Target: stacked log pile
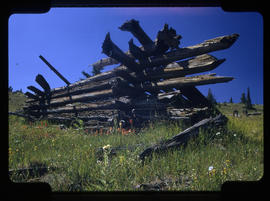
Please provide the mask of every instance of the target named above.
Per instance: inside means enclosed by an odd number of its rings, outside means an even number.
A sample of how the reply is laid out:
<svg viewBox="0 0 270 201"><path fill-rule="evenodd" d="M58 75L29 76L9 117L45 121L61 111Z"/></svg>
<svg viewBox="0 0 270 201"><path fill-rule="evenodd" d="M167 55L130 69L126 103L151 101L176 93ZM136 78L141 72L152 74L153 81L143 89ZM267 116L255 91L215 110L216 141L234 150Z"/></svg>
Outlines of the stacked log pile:
<svg viewBox="0 0 270 201"><path fill-rule="evenodd" d="M136 46L131 38L129 42L129 50L125 53L111 40L109 32L106 36L102 46L103 53L109 56L93 64L94 68L102 68L109 65L117 64L121 64L112 70L102 73L74 83L69 83L55 68L51 69L68 85L61 87L52 89L46 80L41 74L37 75L35 81L41 86L43 91L33 86L27 88L34 93L27 92L28 99L28 104L24 109L24 113L33 119L47 118L49 120L60 122L71 122L77 119L83 120L85 127L94 129L107 128L117 125L122 122L121 126L126 127L139 125L143 122L155 119L190 119L197 115L206 114L211 105L195 86L208 84L221 83L231 81L233 77L216 76L215 74L210 74L191 76L185 76L208 71L215 69L226 60L224 59L218 59L206 53L228 48L237 40L238 34L223 36L208 40L196 45L183 48L179 48L181 36L177 34L174 29L165 24L162 30L158 32L157 37L153 42L136 20L131 20L124 23L119 30L130 32L141 44L141 47ZM45 63L50 66L50 64L41 56Z"/></svg>

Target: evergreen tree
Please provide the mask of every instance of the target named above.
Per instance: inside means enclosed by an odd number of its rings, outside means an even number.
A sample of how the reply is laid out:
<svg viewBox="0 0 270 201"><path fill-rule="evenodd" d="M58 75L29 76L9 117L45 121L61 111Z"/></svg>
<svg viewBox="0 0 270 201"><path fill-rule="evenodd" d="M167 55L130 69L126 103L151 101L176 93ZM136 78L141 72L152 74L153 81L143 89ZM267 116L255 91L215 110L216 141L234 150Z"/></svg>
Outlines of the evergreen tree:
<svg viewBox="0 0 270 201"><path fill-rule="evenodd" d="M209 101L211 103L214 105L218 104L217 103L216 99L214 97L210 88L209 88L207 97L206 97Z"/></svg>
<svg viewBox="0 0 270 201"><path fill-rule="evenodd" d="M13 90L12 86L9 86L8 89L9 92L12 92Z"/></svg>
<svg viewBox="0 0 270 201"><path fill-rule="evenodd" d="M232 97L231 96L229 103L233 103Z"/></svg>
<svg viewBox="0 0 270 201"><path fill-rule="evenodd" d="M250 96L250 90L248 86L247 93L246 106L247 109L252 109L252 107L253 109L252 104Z"/></svg>
<svg viewBox="0 0 270 201"><path fill-rule="evenodd" d="M241 102L242 104L246 104L246 100L247 102L246 98L245 93L242 93L241 98Z"/></svg>

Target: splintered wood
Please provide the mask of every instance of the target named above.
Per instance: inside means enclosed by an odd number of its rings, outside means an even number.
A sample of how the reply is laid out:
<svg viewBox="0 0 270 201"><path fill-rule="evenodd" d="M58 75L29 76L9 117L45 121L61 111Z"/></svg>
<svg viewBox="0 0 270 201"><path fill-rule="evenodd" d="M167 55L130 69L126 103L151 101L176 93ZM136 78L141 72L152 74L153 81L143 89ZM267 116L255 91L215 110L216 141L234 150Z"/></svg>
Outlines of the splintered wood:
<svg viewBox="0 0 270 201"><path fill-rule="evenodd" d="M185 76L213 70L225 61L225 59L218 59L208 53L229 48L237 39L240 35L234 34L210 39L196 45L187 47L179 47L182 36L176 33L174 29L167 24L158 32L155 40L152 40L143 30L138 21L131 19L119 27L120 30L129 32L143 45L139 47L134 44L132 39L128 42L129 46L129 50L125 52L120 49L112 40L108 32L102 45L102 52L108 56L94 63L93 67L101 69L106 66L116 64L121 64L112 70L73 83L69 83L43 56L42 59L67 85L62 87L52 89L46 80L41 74L37 75L35 81L41 86L42 90L30 85L28 89L34 93L27 92L28 100L28 105L24 107L24 115L29 117L29 119L37 119L46 118L52 121L59 122L66 122L70 123L80 119L84 122L84 127L96 130L101 129L107 129L113 127L118 127L120 121L122 128L138 127L147 121L157 119L200 119L209 117L209 112L212 106L210 102L200 93L196 86L209 84L222 83L231 81L234 77L217 76L214 74L208 74L185 77Z"/></svg>

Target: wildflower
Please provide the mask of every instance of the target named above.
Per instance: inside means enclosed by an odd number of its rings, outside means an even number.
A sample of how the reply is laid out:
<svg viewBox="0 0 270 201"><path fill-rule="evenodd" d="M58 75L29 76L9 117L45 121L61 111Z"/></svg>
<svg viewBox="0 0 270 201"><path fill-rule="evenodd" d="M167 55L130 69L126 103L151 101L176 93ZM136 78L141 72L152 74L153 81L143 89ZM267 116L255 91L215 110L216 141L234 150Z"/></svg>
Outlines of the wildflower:
<svg viewBox="0 0 270 201"><path fill-rule="evenodd" d="M209 172L208 171L209 176L214 176L216 171L214 167L213 166L209 166L208 170Z"/></svg>
<svg viewBox="0 0 270 201"><path fill-rule="evenodd" d="M119 162L122 164L124 160L124 156L120 156L119 158Z"/></svg>
<svg viewBox="0 0 270 201"><path fill-rule="evenodd" d="M217 136L221 134L220 132L217 132L216 135Z"/></svg>
<svg viewBox="0 0 270 201"><path fill-rule="evenodd" d="M101 149L106 150L110 148L112 146L108 144L108 145L103 146L103 148Z"/></svg>
<svg viewBox="0 0 270 201"><path fill-rule="evenodd" d="M223 174L227 175L225 174L227 174L227 170L225 166L223 169Z"/></svg>
<svg viewBox="0 0 270 201"><path fill-rule="evenodd" d="M238 135L234 134L232 135L235 137Z"/></svg>
<svg viewBox="0 0 270 201"><path fill-rule="evenodd" d="M226 160L225 162L226 166L229 166L230 162L230 160Z"/></svg>
<svg viewBox="0 0 270 201"><path fill-rule="evenodd" d="M16 149L16 152L20 151L18 150L20 149Z"/></svg>

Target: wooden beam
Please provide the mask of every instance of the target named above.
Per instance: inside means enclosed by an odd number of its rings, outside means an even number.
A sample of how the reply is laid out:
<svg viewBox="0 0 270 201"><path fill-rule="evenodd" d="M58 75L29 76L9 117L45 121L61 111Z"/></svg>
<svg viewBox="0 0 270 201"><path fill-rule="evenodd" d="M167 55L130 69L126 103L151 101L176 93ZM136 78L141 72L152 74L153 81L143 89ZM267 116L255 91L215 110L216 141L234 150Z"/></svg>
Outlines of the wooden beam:
<svg viewBox="0 0 270 201"><path fill-rule="evenodd" d="M113 43L110 37L110 35L108 32L107 34L104 41L102 45L102 52L108 56L115 59L126 66L130 69L135 72L141 71L142 70L142 66L141 66L134 61L135 60L131 58L124 53L118 46Z"/></svg>
<svg viewBox="0 0 270 201"><path fill-rule="evenodd" d="M178 61L187 58L215 51L226 49L230 47L238 38L240 34L231 34L233 35L228 35L215 38L208 40L196 45L185 47L187 48L180 48L176 50L168 52L162 56L157 57L152 60L152 64L153 66L166 65L172 62ZM104 58L99 61L91 65L100 65L103 67L107 65L111 65L116 64L116 61L110 58ZM127 55L131 54L130 52L126 52Z"/></svg>
<svg viewBox="0 0 270 201"><path fill-rule="evenodd" d="M27 88L32 91L36 94L40 96L44 96L46 94L37 88L33 86L28 86Z"/></svg>
<svg viewBox="0 0 270 201"><path fill-rule="evenodd" d="M161 56L156 57L151 60L151 66L155 66L166 65L172 62L173 62L191 57L215 51L229 48L238 38L240 36L237 34L233 34L231 35L223 36L208 40L207 40L202 43L192 46L184 48L180 48L177 50L171 51Z"/></svg>
<svg viewBox="0 0 270 201"><path fill-rule="evenodd" d="M70 82L59 72L45 59L41 54L39 57L46 65L47 63L47 65L58 77L68 85L70 85Z"/></svg>
<svg viewBox="0 0 270 201"><path fill-rule="evenodd" d="M133 36L137 38L142 45L145 51L149 51L153 50L154 46L154 43L150 38L143 30L139 24L139 21L133 19L128 21L127 21L122 25L118 28L123 31L128 31L133 34Z"/></svg>
<svg viewBox="0 0 270 201"><path fill-rule="evenodd" d="M210 75L212 74L208 75L202 75L187 77L181 77L177 78L169 79L159 82L153 82L141 84L142 89L143 89L150 92L154 92L156 91L169 89L176 88L191 86L196 86L200 85L211 84L227 82L233 80L233 77L218 76Z"/></svg>
<svg viewBox="0 0 270 201"><path fill-rule="evenodd" d="M45 93L49 93L50 91L50 87L48 83L45 79L41 74L38 74L35 79L36 82L44 89Z"/></svg>

